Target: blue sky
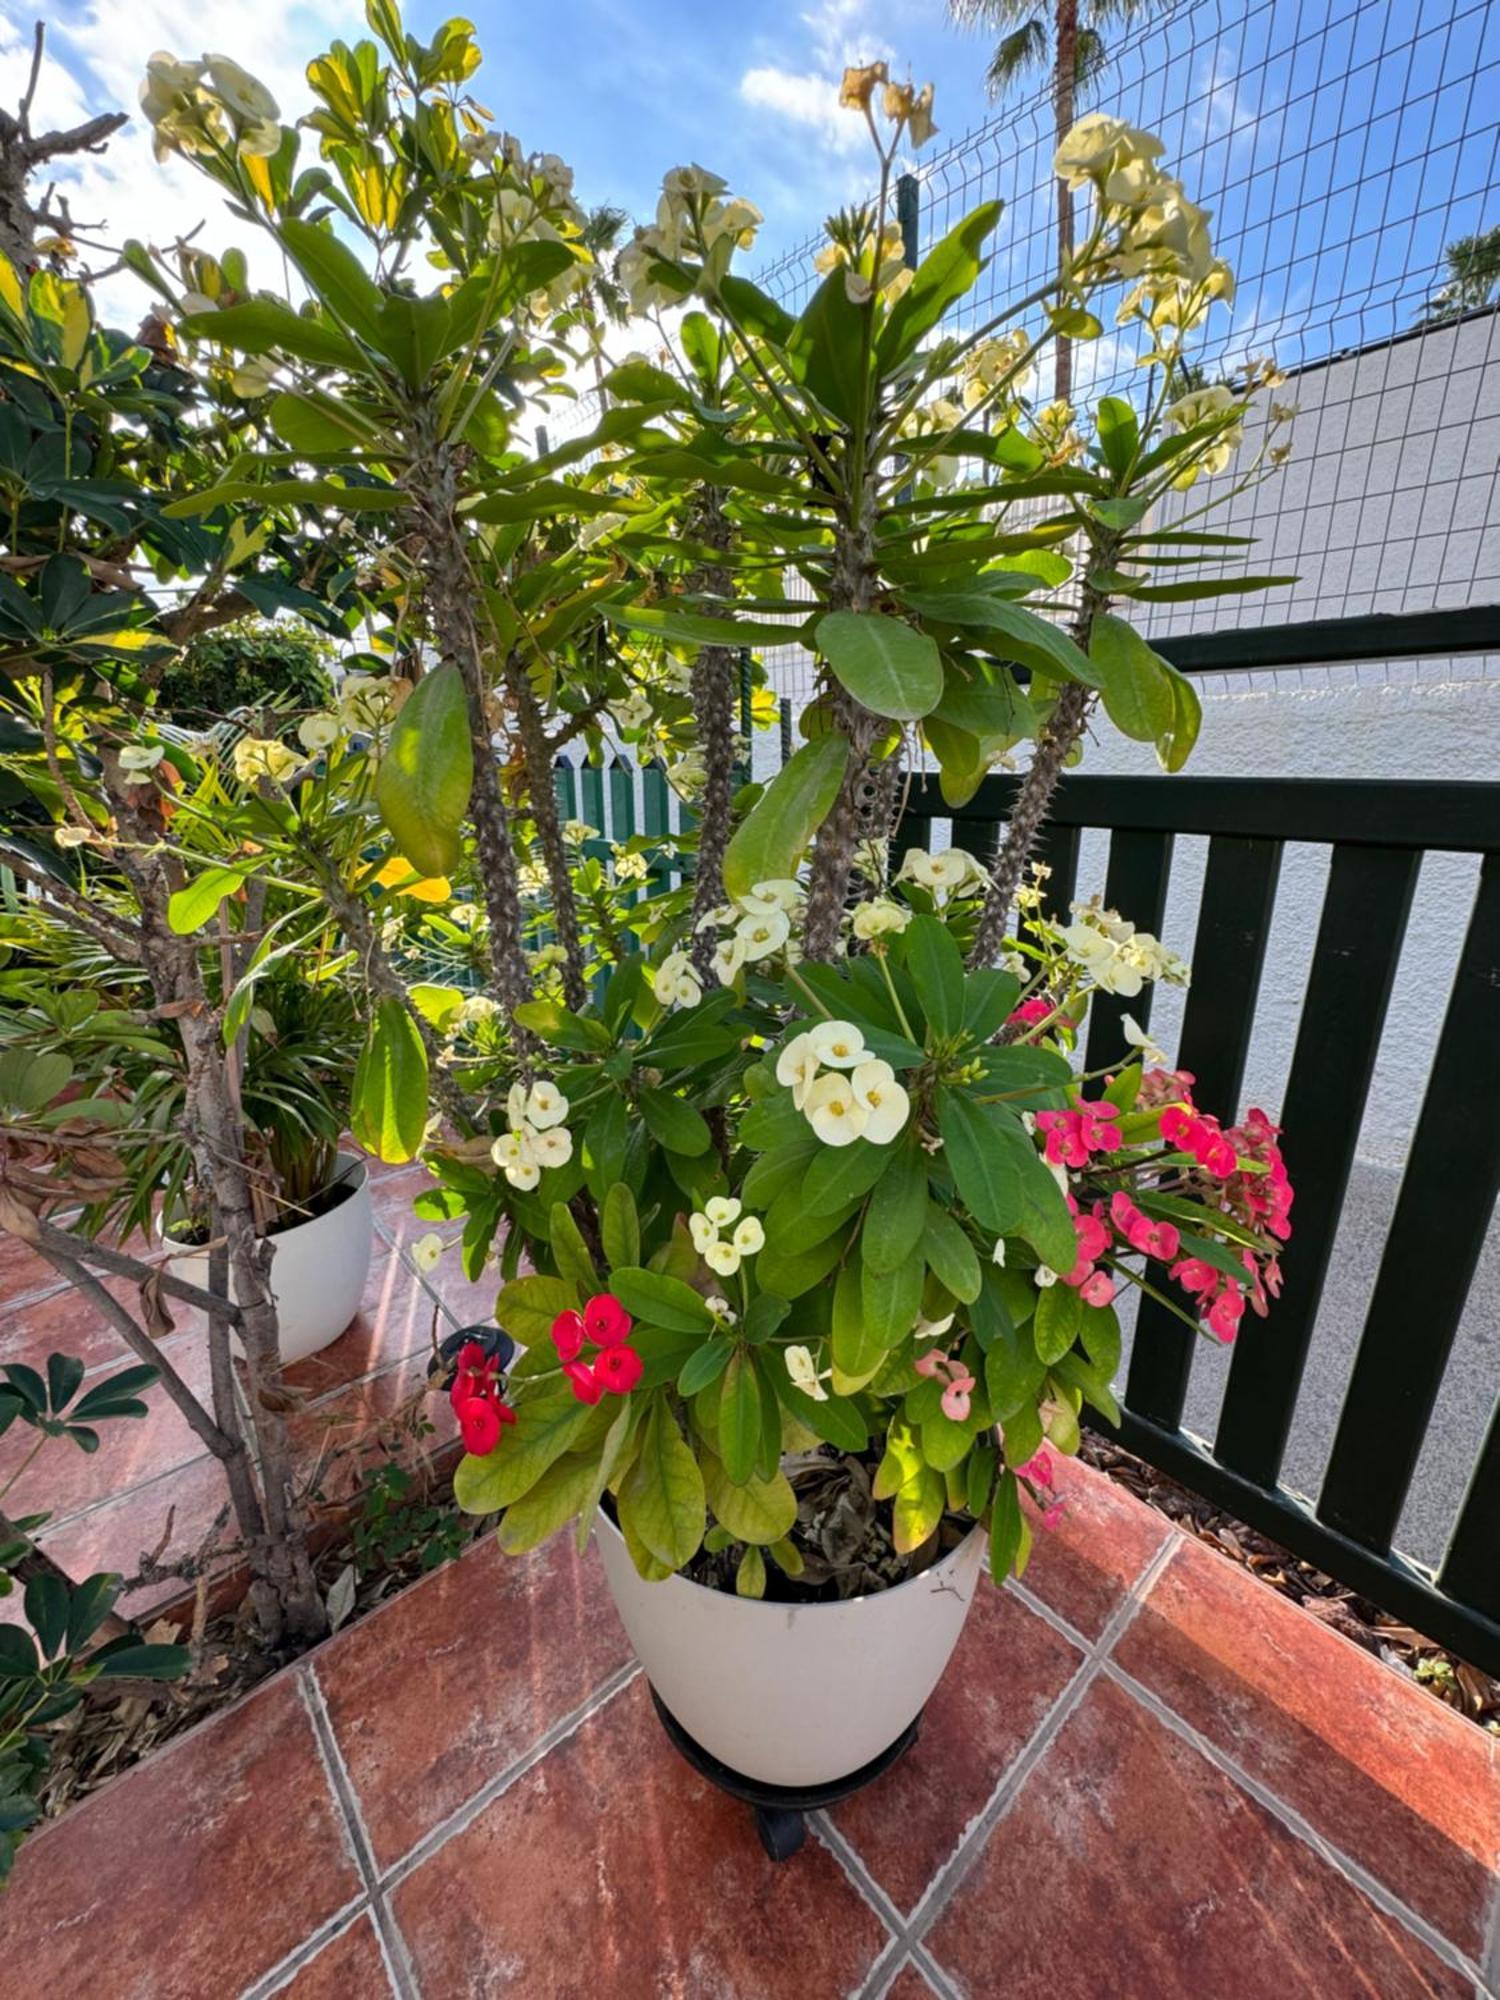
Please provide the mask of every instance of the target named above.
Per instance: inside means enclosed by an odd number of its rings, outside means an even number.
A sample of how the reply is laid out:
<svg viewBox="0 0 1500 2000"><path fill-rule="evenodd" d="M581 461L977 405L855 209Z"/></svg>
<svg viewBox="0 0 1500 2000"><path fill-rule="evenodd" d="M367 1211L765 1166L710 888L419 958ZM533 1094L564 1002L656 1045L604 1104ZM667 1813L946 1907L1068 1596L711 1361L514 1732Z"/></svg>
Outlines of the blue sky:
<svg viewBox="0 0 1500 2000"><path fill-rule="evenodd" d="M1401 330L1433 284L1444 240L1500 219L1496 159L1500 90L1500 0L1192 0L1123 55L1097 100L1160 132L1190 191L1216 210L1215 233L1242 273L1235 339L1245 346L1292 343L1291 360ZM886 58L895 74L934 82L940 138L924 153L929 225L945 226L972 200L999 191L1010 201L994 282L1033 281L1045 252L1046 107L1034 89L1006 106L1006 121L973 153L944 152L993 115L982 88L986 41L950 26L943 0L559 0L518 5L482 0L471 11L488 58L474 86L502 126L574 163L580 197L650 214L663 169L692 158L715 169L766 212L753 269L805 238L832 208L866 190L871 175L861 122L836 108L836 80L845 61ZM158 46L183 55L222 50L262 76L291 117L308 107L302 67L331 38L365 31L355 0L56 0L49 10L53 54L37 115L65 119L132 103L145 57ZM103 159L85 162L73 198L77 216L162 242L199 220L208 202L205 184L179 165L155 166L138 120ZM12 102L23 67L33 7L0 0L0 88ZM424 35L451 10L421 1L408 16ZM222 246L243 231L213 217L204 240Z"/></svg>

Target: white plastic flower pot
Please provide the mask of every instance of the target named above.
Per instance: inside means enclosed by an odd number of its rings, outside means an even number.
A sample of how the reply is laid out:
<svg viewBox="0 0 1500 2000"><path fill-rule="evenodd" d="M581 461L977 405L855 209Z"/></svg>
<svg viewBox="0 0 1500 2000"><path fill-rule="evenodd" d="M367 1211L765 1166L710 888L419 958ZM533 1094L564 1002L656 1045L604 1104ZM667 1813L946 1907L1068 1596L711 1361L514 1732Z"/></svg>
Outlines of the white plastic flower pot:
<svg viewBox="0 0 1500 2000"><path fill-rule="evenodd" d="M358 1154L338 1153L336 1172L354 1191L329 1212L275 1233L270 1285L278 1307L280 1357L285 1366L329 1346L348 1326L357 1313L368 1275L373 1249L373 1213L367 1166ZM173 1273L206 1289L208 1282L208 1257L204 1250L188 1250L172 1256ZM231 1275L230 1294L236 1296Z"/></svg>
<svg viewBox="0 0 1500 2000"><path fill-rule="evenodd" d="M920 1713L955 1651L983 1566L985 1535L978 1526L938 1564L888 1591L839 1602L797 1604L744 1598L703 1587L680 1575L652 1583L640 1578L617 1528L601 1511L597 1518L597 1542L616 1607L643 1668L662 1701L694 1741L735 1772L769 1785L810 1788L835 1782L863 1768L893 1743Z"/></svg>

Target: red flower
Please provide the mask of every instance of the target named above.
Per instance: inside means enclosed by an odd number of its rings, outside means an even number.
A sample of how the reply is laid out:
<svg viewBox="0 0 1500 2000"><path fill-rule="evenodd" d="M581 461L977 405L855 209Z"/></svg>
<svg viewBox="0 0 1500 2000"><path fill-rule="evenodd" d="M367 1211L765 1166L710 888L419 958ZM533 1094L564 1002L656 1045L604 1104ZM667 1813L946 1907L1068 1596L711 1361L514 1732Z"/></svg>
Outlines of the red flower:
<svg viewBox="0 0 1500 2000"><path fill-rule="evenodd" d="M460 1352L456 1371L449 1398L456 1413L467 1400L477 1397L482 1399L498 1394L499 1357L486 1355L482 1346L476 1341L467 1341Z"/></svg>
<svg viewBox="0 0 1500 2000"><path fill-rule="evenodd" d="M471 1395L456 1406L461 1435L467 1452L477 1456L484 1456L492 1452L498 1443L501 1431L501 1421L496 1406L484 1397Z"/></svg>
<svg viewBox="0 0 1500 2000"><path fill-rule="evenodd" d="M627 1394L640 1379L643 1372L643 1363L639 1354L632 1348L621 1342L603 1348L594 1365L594 1379L609 1393L619 1395Z"/></svg>
<svg viewBox="0 0 1500 2000"><path fill-rule="evenodd" d="M595 1368L585 1362L576 1359L563 1363L562 1372L570 1379L576 1399L590 1405L598 1403L603 1393L604 1385L598 1378Z"/></svg>
<svg viewBox="0 0 1500 2000"><path fill-rule="evenodd" d="M583 1326L588 1336L604 1349L615 1346L628 1339L633 1322L618 1299L613 1294L605 1293L590 1299L585 1306L583 1314Z"/></svg>
<svg viewBox="0 0 1500 2000"><path fill-rule="evenodd" d="M576 1311L568 1310L559 1314L552 1323L551 1336L560 1360L565 1364L576 1360L583 1346L585 1337L585 1325L583 1317Z"/></svg>

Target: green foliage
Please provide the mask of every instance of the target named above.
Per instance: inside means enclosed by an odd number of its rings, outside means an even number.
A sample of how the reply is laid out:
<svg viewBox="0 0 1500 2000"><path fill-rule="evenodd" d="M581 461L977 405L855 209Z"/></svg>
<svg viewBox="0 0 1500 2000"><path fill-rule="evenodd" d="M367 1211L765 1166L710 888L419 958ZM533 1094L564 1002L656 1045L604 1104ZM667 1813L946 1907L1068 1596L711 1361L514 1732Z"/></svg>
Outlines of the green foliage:
<svg viewBox="0 0 1500 2000"><path fill-rule="evenodd" d="M164 670L158 684L158 704L163 713L184 726L202 727L241 711L324 708L332 698L328 644L296 623L248 619L196 634Z"/></svg>

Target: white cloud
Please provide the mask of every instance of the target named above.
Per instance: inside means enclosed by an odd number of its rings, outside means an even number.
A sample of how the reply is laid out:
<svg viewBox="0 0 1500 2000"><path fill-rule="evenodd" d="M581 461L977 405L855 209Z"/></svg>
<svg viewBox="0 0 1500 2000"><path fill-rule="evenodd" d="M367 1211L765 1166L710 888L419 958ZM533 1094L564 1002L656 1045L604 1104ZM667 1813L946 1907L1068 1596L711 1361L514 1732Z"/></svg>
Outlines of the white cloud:
<svg viewBox="0 0 1500 2000"><path fill-rule="evenodd" d="M863 152L869 144L864 122L838 106L838 82L820 74L791 72L769 65L747 70L740 79L739 94L748 104L769 111L816 132L823 144L840 153Z"/></svg>

